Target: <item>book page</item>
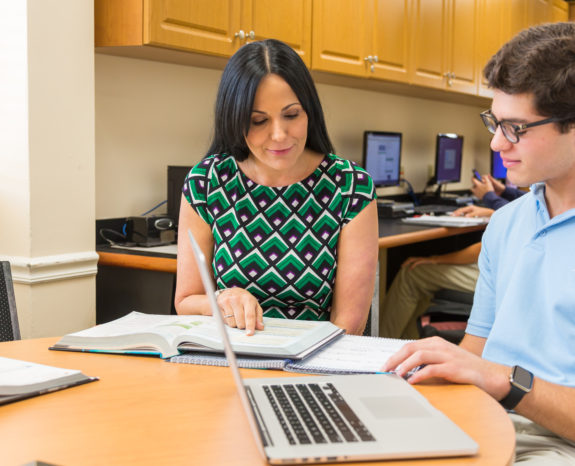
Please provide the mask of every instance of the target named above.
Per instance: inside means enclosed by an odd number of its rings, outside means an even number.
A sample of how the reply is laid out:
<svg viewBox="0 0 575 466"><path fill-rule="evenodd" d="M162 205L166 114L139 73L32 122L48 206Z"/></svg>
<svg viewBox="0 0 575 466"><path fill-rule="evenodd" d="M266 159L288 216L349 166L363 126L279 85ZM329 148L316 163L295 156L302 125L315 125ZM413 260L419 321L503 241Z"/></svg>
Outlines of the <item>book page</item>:
<svg viewBox="0 0 575 466"><path fill-rule="evenodd" d="M290 364L286 370L297 372L338 373L377 373L390 356L411 340L403 340L349 335L345 335L314 354L300 362Z"/></svg>

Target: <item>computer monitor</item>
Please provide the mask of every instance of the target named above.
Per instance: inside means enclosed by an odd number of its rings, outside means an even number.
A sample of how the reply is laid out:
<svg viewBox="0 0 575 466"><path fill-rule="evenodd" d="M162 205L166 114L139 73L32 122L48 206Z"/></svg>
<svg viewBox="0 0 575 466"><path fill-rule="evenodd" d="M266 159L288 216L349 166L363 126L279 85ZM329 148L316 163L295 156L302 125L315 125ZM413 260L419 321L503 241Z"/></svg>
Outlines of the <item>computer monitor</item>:
<svg viewBox="0 0 575 466"><path fill-rule="evenodd" d="M373 131L365 131L363 143L363 166L371 176L376 187L392 186L396 186L400 184L402 134L395 132Z"/></svg>
<svg viewBox="0 0 575 466"><path fill-rule="evenodd" d="M507 169L503 165L501 157L499 152L491 150L491 175L495 178L502 181L505 180L506 176Z"/></svg>
<svg viewBox="0 0 575 466"><path fill-rule="evenodd" d="M446 134L438 134L436 141L436 151L435 166L434 183L440 185L455 182L459 182L461 178L462 155L463 141L463 136L455 134L448 133Z"/></svg>
<svg viewBox="0 0 575 466"><path fill-rule="evenodd" d="M185 179L192 167L190 166L167 166L167 215L174 220L176 226L178 224L182 190Z"/></svg>

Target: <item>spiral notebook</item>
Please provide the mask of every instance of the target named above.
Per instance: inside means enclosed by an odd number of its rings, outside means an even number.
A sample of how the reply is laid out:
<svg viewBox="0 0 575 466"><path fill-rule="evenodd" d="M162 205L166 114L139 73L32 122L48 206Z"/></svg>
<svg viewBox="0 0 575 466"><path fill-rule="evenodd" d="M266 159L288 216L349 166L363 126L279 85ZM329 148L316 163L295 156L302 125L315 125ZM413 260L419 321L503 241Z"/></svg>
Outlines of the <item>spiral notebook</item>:
<svg viewBox="0 0 575 466"><path fill-rule="evenodd" d="M243 368L266 369L273 369L291 372L318 374L371 374L380 372L381 368L387 359L410 340L390 339L364 336L344 335L338 339L305 359L298 361L287 359L248 357L236 357L239 367ZM171 357L169 362L217 366L228 366L225 356L216 354L196 353L187 354Z"/></svg>

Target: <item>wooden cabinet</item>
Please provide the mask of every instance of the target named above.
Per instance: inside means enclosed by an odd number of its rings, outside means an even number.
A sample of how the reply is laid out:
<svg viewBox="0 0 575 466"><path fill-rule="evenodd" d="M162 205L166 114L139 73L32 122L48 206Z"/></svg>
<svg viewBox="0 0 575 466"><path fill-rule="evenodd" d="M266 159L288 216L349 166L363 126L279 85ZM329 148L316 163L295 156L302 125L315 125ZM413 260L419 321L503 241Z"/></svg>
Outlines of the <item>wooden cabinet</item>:
<svg viewBox="0 0 575 466"><path fill-rule="evenodd" d="M157 46L173 48L187 51L204 52L217 55L230 56L246 38L240 38L241 24L241 16L240 3L234 0L203 0L191 2L185 2L174 0L152 0L144 1L143 44Z"/></svg>
<svg viewBox="0 0 575 466"><path fill-rule="evenodd" d="M379 79L403 82L408 82L408 74L410 63L410 43L411 31L410 16L411 10L410 5L412 0L372 0L369 10L372 18L371 31L368 40L368 56L373 55L373 62L367 61L369 75Z"/></svg>
<svg viewBox="0 0 575 466"><path fill-rule="evenodd" d="M492 97L493 93L487 86L486 82L483 76L483 68L488 61L498 50L501 46L510 36L509 3L501 0L479 0L478 8L477 27L477 68L478 94L487 97Z"/></svg>
<svg viewBox="0 0 575 466"><path fill-rule="evenodd" d="M312 64L312 69L321 71L325 71L354 76L366 76L366 65L364 59L367 55L367 48L368 0L351 1L347 0L313 0L313 11Z"/></svg>
<svg viewBox="0 0 575 466"><path fill-rule="evenodd" d="M527 2L523 0L479 0L478 13L477 56L478 60L477 79L479 84L478 95L486 97L492 97L492 92L487 86L482 74L483 67L494 53L507 41L523 29L533 25L548 22L568 21L568 4L562 0L532 0Z"/></svg>
<svg viewBox="0 0 575 466"><path fill-rule="evenodd" d="M356 76L406 82L409 56L409 0L313 0L313 24L312 69Z"/></svg>
<svg viewBox="0 0 575 466"><path fill-rule="evenodd" d="M473 94L477 91L476 27L477 17L477 0L414 0L414 7L412 15L412 67L410 73L410 83Z"/></svg>
<svg viewBox="0 0 575 466"><path fill-rule="evenodd" d="M170 0L95 0L96 46L135 45L147 45L227 57L231 56L239 47L249 41L270 38L280 39L293 47L309 66L310 60L311 34L311 0L292 0L288 2L281 0L200 0L191 1Z"/></svg>
<svg viewBox="0 0 575 466"><path fill-rule="evenodd" d="M311 64L312 15L312 0L243 0L243 16L242 25L251 38L258 40L269 38L280 39L295 49L309 68Z"/></svg>
<svg viewBox="0 0 575 466"><path fill-rule="evenodd" d="M287 43L298 52L308 67L314 70L350 76L403 83L491 98L491 92L483 82L482 67L504 42L521 30L531 25L549 21L567 21L570 13L567 2L560 0L161 0L95 0L95 43L96 47L115 46L145 46L138 49L158 51L169 49L200 53L199 57L229 57L242 45L249 41L274 37Z"/></svg>

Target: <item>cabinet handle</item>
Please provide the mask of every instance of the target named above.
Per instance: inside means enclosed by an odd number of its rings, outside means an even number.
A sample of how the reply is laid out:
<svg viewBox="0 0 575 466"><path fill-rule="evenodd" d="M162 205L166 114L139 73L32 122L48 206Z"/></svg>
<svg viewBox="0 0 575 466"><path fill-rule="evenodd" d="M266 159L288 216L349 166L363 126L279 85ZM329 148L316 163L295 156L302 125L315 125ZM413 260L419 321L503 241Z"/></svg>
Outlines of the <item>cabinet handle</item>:
<svg viewBox="0 0 575 466"><path fill-rule="evenodd" d="M249 32L248 35L249 39L253 40L255 37L255 33L253 30Z"/></svg>
<svg viewBox="0 0 575 466"><path fill-rule="evenodd" d="M443 76L447 78L447 84L450 88L453 84L453 79L457 78L456 77L455 73L451 72L445 72Z"/></svg>
<svg viewBox="0 0 575 466"><path fill-rule="evenodd" d="M378 61L378 57L377 55L373 56L369 55L370 56L364 57L364 61L370 63L370 71L373 73L375 70L374 63L377 63Z"/></svg>
<svg viewBox="0 0 575 466"><path fill-rule="evenodd" d="M235 36L234 37L241 39L239 40L244 40L246 37L246 33L242 30L241 30L233 35Z"/></svg>

